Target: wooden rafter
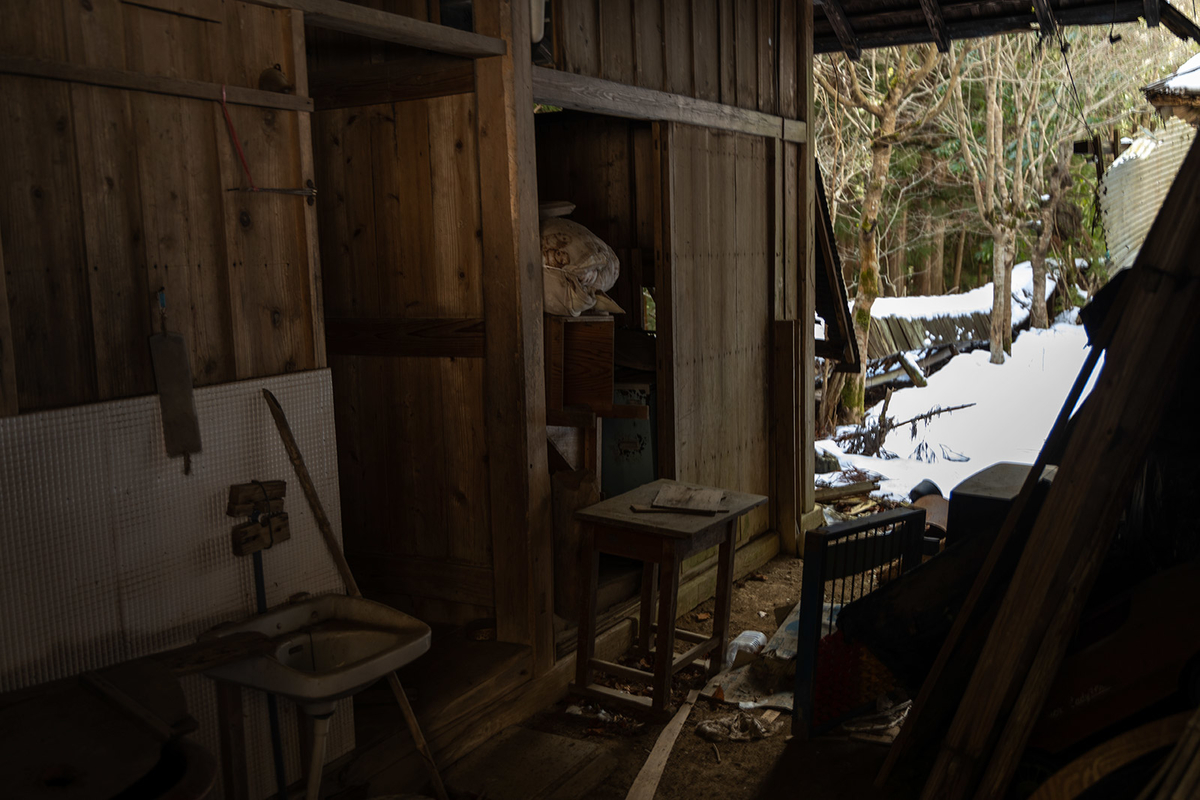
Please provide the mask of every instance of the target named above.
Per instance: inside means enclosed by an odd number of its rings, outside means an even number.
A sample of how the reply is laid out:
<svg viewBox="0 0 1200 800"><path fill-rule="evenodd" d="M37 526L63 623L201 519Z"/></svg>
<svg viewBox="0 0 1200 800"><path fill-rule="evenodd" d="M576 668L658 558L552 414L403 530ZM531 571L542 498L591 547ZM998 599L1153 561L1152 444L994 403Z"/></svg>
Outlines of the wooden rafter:
<svg viewBox="0 0 1200 800"><path fill-rule="evenodd" d="M1160 0L1143 0L1144 11L1143 16L1148 27L1156 27L1160 24L1161 16Z"/></svg>
<svg viewBox="0 0 1200 800"><path fill-rule="evenodd" d="M1057 34L1058 24L1053 9L1051 8L1049 0L1034 0L1034 7L1038 22L1041 36L1046 37L1053 37ZM1155 0L1144 0L1148 5Z"/></svg>
<svg viewBox="0 0 1200 800"><path fill-rule="evenodd" d="M948 52L950 45L950 36L938 0L921 0L921 7L932 35L940 52Z"/></svg>
<svg viewBox="0 0 1200 800"><path fill-rule="evenodd" d="M855 16L860 29L869 33L857 33L857 44L864 50L934 42L930 28L924 24L888 24L888 13L876 13ZM1118 0L1115 4L1103 5L1058 7L1055 16L1057 24L1063 26L1104 25L1136 21L1144 14L1143 0ZM950 40L983 38L1001 34L1032 31L1037 18L1033 12L1028 13L945 21ZM1200 29L1164 0L1160 0L1163 24L1182 37L1191 39L1193 29L1200 38ZM814 52L819 53L835 52L844 49L839 38L828 34L814 39Z"/></svg>
<svg viewBox="0 0 1200 800"><path fill-rule="evenodd" d="M1183 39L1191 39L1200 43L1200 27L1184 14L1169 4L1164 2L1161 6L1161 23L1177 36Z"/></svg>
<svg viewBox="0 0 1200 800"><path fill-rule="evenodd" d="M840 0L824 0L822 7L829 22L837 37L842 49L851 60L859 60L861 53L861 48Z"/></svg>

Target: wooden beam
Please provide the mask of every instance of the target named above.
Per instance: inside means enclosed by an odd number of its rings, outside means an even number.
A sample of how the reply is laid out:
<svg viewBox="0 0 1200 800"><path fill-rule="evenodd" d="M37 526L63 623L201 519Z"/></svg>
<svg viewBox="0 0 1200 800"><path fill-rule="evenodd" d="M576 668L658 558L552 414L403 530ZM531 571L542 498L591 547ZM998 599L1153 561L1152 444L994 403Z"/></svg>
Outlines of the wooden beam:
<svg viewBox="0 0 1200 800"><path fill-rule="evenodd" d="M1160 24L1161 18L1161 9L1159 0L1143 0L1143 17L1148 27L1156 27Z"/></svg>
<svg viewBox="0 0 1200 800"><path fill-rule="evenodd" d="M316 110L325 110L432 98L474 92L475 85L473 60L438 54L422 54L380 63L314 71L309 78L310 93Z"/></svg>
<svg viewBox="0 0 1200 800"><path fill-rule="evenodd" d="M1058 25L1053 11L1048 0L1034 0L1033 4L1039 27L1039 34L1043 37L1053 37L1057 35ZM1147 5L1151 4L1155 0L1144 0Z"/></svg>
<svg viewBox="0 0 1200 800"><path fill-rule="evenodd" d="M815 336L814 332L816 283L817 209L816 191L817 169L815 141L813 137L799 147L797 186L799 222L798 227L796 284L797 312L795 317L799 322L799 363L797 379L798 409L798 495L797 516L800 520L814 509L815 449L813 445L815 430ZM803 74L799 82L798 115L811 125L815 120L813 65L813 10L811 0L802 0L802 19L797 38L798 63L802 65ZM803 553L803 536L801 532L798 542L798 551Z"/></svg>
<svg viewBox="0 0 1200 800"><path fill-rule="evenodd" d="M939 0L921 0L921 7L934 40L940 52L948 52L951 39L941 9Z"/></svg>
<svg viewBox="0 0 1200 800"><path fill-rule="evenodd" d="M185 79L156 76L122 70L61 62L0 56L0 74L8 74L85 84L104 87L221 102L224 91L227 102L233 104L296 111L312 111L312 101L306 97Z"/></svg>
<svg viewBox="0 0 1200 800"><path fill-rule="evenodd" d="M1143 0L1120 0L1113 5L1099 5L1058 9L1056 15L1057 23L1062 26L1083 25L1104 25L1136 21L1144 14ZM1026 14L1010 15L988 18L975 18L958 21L947 20L946 27L950 40L982 38L1008 33L1032 31L1037 18L1033 12ZM933 34L928 25L888 27L882 15L876 14L870 17L873 23L870 28L873 33L858 35L858 43L863 50L935 42ZM837 36L825 36L814 40L815 53L836 52L844 48ZM1162 3L1164 22L1170 5ZM868 27L860 21L863 30ZM1184 16L1175 11L1178 17Z"/></svg>
<svg viewBox="0 0 1200 800"><path fill-rule="evenodd" d="M473 58L487 57L506 54L506 43L501 39L448 27L339 0L242 0L248 3L273 8L289 8L304 12L305 23L314 27L344 32L382 41L387 41L445 54Z"/></svg>
<svg viewBox="0 0 1200 800"><path fill-rule="evenodd" d="M826 17L840 44L840 49L844 51L849 59L856 61L861 57L861 47L843 7L840 0L824 0L822 7Z"/></svg>
<svg viewBox="0 0 1200 800"><path fill-rule="evenodd" d="M1163 2L1161 6L1161 23L1178 37L1185 40L1189 38L1200 43L1200 26L1168 3Z"/></svg>
<svg viewBox="0 0 1200 800"><path fill-rule="evenodd" d="M480 319L436 318L326 318L325 323L326 346L329 353L339 355L399 357L446 357L483 358L485 353L484 321Z"/></svg>
<svg viewBox="0 0 1200 800"><path fill-rule="evenodd" d="M577 110L628 118L676 122L772 138L786 138L791 141L804 141L807 129L803 121L785 121L779 116L666 92L623 84L547 68L534 67L533 72L533 92L535 102Z"/></svg>
<svg viewBox="0 0 1200 800"><path fill-rule="evenodd" d="M554 667L552 575L553 571L550 484L547 468L546 397L543 352L542 260L540 247L530 43L530 4L503 0L476 0L473 7L476 29L509 43L506 54L476 61L478 148L483 254L483 303L488 329L485 345L486 428L498 638L505 641L531 645L535 677Z"/></svg>

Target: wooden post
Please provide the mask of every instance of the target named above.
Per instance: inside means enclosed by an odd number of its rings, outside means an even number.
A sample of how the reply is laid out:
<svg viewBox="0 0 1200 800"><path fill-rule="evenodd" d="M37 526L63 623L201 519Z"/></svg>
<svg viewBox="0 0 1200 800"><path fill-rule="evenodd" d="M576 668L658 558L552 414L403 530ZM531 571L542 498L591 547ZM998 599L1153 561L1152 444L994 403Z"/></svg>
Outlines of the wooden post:
<svg viewBox="0 0 1200 800"><path fill-rule="evenodd" d="M773 347L772 370L772 448L774 459L774 478L772 482L774 524L779 533L781 552L798 556L798 524L800 516L798 505L801 500L798 479L800 467L799 452L798 410L803 387L798 385L799 369L799 333L796 320L779 320L774 323L772 333Z"/></svg>
<svg viewBox="0 0 1200 800"><path fill-rule="evenodd" d="M807 514L814 509L815 454L813 443L815 427L815 249L815 129L811 124L814 118L813 43L813 0L799 0L796 48L798 62L802 73L797 85L799 118L809 124L806 140L801 146L799 169L800 206L797 317L800 323L799 336L799 425L798 434L799 456L799 515Z"/></svg>
<svg viewBox="0 0 1200 800"><path fill-rule="evenodd" d="M528 2L506 0L479 0L473 8L477 32L505 40L506 54L476 60L476 77L484 280L486 421L498 639L532 646L535 677L553 666L551 502L546 450L542 328L542 271L539 240Z"/></svg>

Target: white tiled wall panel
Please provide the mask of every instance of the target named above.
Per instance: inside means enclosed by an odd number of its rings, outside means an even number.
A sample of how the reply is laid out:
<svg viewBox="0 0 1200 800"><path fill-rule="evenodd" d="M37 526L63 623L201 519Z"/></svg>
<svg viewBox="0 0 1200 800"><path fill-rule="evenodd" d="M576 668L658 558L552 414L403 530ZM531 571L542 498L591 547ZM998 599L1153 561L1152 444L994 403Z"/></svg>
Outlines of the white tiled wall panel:
<svg viewBox="0 0 1200 800"><path fill-rule="evenodd" d="M314 594L344 591L282 445L260 389L271 389L284 409L335 532L341 535L332 391L328 369L197 389L203 452L193 455L190 475L183 472L183 459L165 455L157 396L152 396L0 419L0 693L193 642L199 634L220 622L240 619L255 612L252 559L232 556L229 531L238 521L224 515L229 485L253 480L286 479L291 539L263 553L269 607L303 590ZM254 797L264 797L274 791L264 696L249 690L244 693ZM195 737L215 754L219 752L214 691L210 681L200 675L183 681L191 713L202 725ZM334 718L327 758L334 758L354 747L350 702L342 702ZM299 778L295 709L281 701L283 731L290 781Z"/></svg>

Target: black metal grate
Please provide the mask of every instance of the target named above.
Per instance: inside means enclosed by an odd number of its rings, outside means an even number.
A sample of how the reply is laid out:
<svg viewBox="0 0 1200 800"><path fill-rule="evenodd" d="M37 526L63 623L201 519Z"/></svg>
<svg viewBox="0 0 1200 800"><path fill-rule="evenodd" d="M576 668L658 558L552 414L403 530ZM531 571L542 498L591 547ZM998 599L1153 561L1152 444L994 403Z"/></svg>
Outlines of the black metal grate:
<svg viewBox="0 0 1200 800"><path fill-rule="evenodd" d="M890 673L865 648L845 640L836 626L837 615L844 605L866 595L920 563L925 523L925 511L907 508L884 512L810 531L805 538L796 663L794 732L798 735L812 735L828 730L894 686Z"/></svg>

